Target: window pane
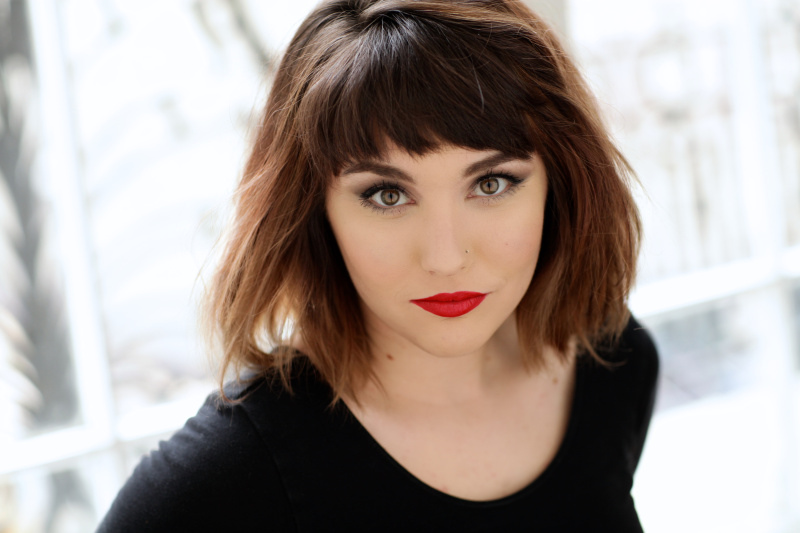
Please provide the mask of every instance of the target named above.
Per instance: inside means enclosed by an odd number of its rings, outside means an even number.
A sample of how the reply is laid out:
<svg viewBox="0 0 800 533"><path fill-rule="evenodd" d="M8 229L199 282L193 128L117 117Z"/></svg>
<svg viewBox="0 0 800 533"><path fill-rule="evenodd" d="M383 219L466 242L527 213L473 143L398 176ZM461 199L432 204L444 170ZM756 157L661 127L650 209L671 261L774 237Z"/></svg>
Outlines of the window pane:
<svg viewBox="0 0 800 533"><path fill-rule="evenodd" d="M108 456L98 456L81 459L75 466L63 469L31 469L0 481L0 531L32 533L81 533L94 530L97 524L98 515L95 490L104 485L103 478L108 469Z"/></svg>
<svg viewBox="0 0 800 533"><path fill-rule="evenodd" d="M661 358L661 379L657 404L660 409L669 408L711 395L733 391L745 385L752 384L754 375L752 369L758 356L752 352L752 344L738 322L737 300L733 299L691 312L683 312L675 318L651 319L648 323L657 342Z"/></svg>
<svg viewBox="0 0 800 533"><path fill-rule="evenodd" d="M796 1L776 0L758 2L763 20L768 83L771 99L775 108L770 117L774 124L777 149L784 193L783 195L787 237L790 244L800 244L800 34L797 30L800 20L800 5Z"/></svg>
<svg viewBox="0 0 800 533"><path fill-rule="evenodd" d="M73 424L80 421L64 298L64 283L58 256L59 251L54 235L53 199L45 187L43 178L36 170L39 119L36 81L24 2L10 2L0 10L0 109L0 409L11 416L0 416L0 442L5 438L17 439Z"/></svg>
<svg viewBox="0 0 800 533"><path fill-rule="evenodd" d="M640 283L706 268L750 256L753 243L748 239L740 160L739 132L742 109L731 81L731 57L736 54L729 37L733 29L731 17L719 15L736 10L730 3L682 1L596 2L590 0L570 1L570 35L579 58L618 137L622 149L641 180L645 194L638 198L646 233Z"/></svg>
<svg viewBox="0 0 800 533"><path fill-rule="evenodd" d="M265 57L258 44L251 43L239 29L239 3L202 2L191 9L180 3L146 2L123 4L72 1L60 3L74 117L82 167L87 220L117 411L121 416L144 407L180 399L211 387L207 362L195 330L195 297L202 292L203 282L196 277L217 236L216 219L223 211L238 173L249 114L261 84L261 62Z"/></svg>

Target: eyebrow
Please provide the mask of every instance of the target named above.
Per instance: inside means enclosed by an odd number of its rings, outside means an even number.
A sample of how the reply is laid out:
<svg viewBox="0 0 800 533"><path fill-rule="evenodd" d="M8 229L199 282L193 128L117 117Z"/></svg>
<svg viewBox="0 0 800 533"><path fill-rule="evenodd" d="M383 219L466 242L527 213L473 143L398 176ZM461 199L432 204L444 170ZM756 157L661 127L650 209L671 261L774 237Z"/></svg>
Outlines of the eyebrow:
<svg viewBox="0 0 800 533"><path fill-rule="evenodd" d="M403 182L414 183L414 179L399 168L387 164L372 160L366 160L354 164L344 169L341 173L342 176L356 173L369 172L388 178ZM526 161L531 158L524 158L506 153L500 152L488 156L473 163L466 168L464 172L464 177L490 169L495 166L509 161L518 160Z"/></svg>
<svg viewBox="0 0 800 533"><path fill-rule="evenodd" d="M356 173L369 172L383 177L390 178L403 182L414 183L413 178L398 168L387 164L368 160L359 162L344 169L341 173L342 176Z"/></svg>
<svg viewBox="0 0 800 533"><path fill-rule="evenodd" d="M465 176L474 174L483 171L488 170L497 165L507 162L516 160L525 161L529 160L530 156L524 158L506 153L498 152L498 153L488 156L468 166L464 173Z"/></svg>

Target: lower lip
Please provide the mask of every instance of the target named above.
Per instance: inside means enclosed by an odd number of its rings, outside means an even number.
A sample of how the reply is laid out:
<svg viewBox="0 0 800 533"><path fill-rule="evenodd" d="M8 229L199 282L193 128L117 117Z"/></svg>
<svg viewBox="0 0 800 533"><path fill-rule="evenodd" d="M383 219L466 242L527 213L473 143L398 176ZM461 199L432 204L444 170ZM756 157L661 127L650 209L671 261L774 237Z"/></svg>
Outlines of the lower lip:
<svg viewBox="0 0 800 533"><path fill-rule="evenodd" d="M465 315L477 307L485 298L487 294L475 293L457 293L449 295L437 295L436 299L414 300L410 301L427 311L438 316L449 318Z"/></svg>

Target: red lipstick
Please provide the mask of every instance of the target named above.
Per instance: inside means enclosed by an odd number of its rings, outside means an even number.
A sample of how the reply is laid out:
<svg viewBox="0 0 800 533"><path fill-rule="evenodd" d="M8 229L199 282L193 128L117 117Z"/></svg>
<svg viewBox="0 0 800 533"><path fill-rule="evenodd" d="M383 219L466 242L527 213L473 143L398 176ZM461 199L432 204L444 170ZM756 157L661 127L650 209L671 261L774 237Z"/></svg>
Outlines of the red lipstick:
<svg viewBox="0 0 800 533"><path fill-rule="evenodd" d="M441 293L424 299L412 300L410 301L425 310L436 315L449 318L461 316L469 312L478 306L486 297L486 293L481 293L465 291L451 293Z"/></svg>

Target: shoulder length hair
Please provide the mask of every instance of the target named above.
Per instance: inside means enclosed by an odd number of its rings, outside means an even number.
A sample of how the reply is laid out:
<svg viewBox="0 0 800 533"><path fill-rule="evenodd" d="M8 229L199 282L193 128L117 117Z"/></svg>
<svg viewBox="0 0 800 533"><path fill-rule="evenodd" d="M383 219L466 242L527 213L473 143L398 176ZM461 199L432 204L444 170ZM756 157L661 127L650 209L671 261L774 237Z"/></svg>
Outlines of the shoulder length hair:
<svg viewBox="0 0 800 533"><path fill-rule="evenodd" d="M603 125L596 103L578 70L549 26L517 0L328 0L315 9L301 25L280 62L235 198L235 213L223 253L206 297L206 318L222 350L222 372L246 368L286 379L298 352L288 347L301 346L317 371L331 385L336 397L354 393L370 374L371 351L358 299L327 221L324 207L326 188L347 163L381 156L388 142L413 154L424 154L444 144L526 157L535 151L544 161L548 182L544 231L536 273L516 312L520 340L529 368L543 364L543 346L548 344L565 354L571 342L598 359L596 346L618 336L628 319L626 300L634 278L641 223L630 190L631 171Z"/></svg>

